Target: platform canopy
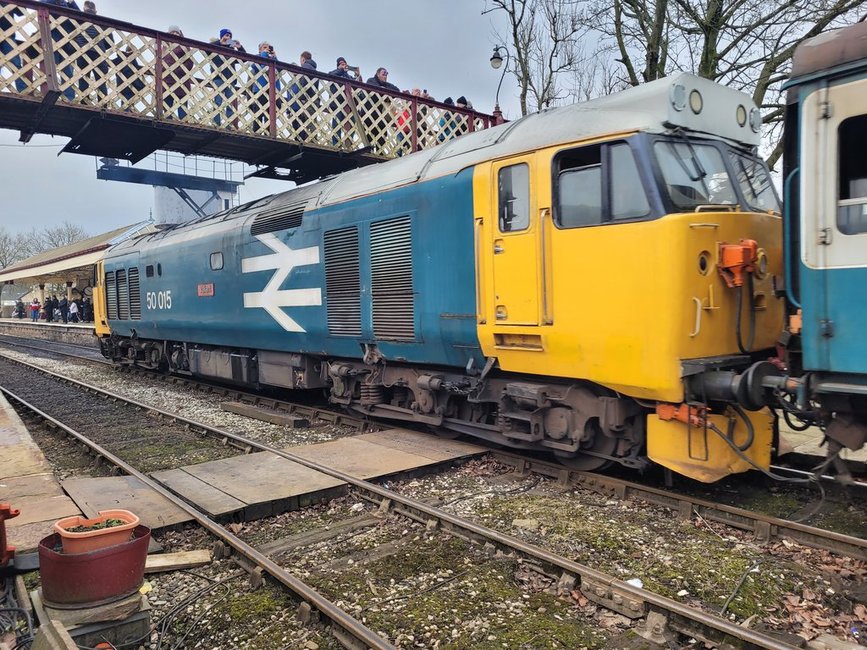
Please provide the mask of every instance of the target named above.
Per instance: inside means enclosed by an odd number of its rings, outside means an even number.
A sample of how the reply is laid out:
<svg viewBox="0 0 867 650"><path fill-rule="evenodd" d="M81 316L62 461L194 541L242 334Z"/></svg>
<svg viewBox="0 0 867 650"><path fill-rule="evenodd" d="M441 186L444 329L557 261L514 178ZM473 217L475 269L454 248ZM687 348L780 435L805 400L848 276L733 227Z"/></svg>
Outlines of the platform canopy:
<svg viewBox="0 0 867 650"><path fill-rule="evenodd" d="M93 266L103 255L106 249L115 244L137 235L157 231L153 223L149 220L126 226L65 246L45 251L8 267L0 271L0 283L41 284L61 284L69 282L76 284L83 283L88 286L93 273Z"/></svg>

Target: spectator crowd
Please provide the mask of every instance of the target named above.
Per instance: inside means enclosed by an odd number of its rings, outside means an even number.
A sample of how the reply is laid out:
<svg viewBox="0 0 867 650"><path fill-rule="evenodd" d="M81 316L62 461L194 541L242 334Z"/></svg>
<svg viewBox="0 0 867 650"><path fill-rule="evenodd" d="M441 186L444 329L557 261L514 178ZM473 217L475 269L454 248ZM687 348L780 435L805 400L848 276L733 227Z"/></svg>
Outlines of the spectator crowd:
<svg viewBox="0 0 867 650"><path fill-rule="evenodd" d="M21 299L17 299L12 313L13 318L23 319L29 316L32 322L45 321L45 322L72 323L93 322L93 304L89 298L76 297L70 300L65 296L60 299L55 295L50 295L43 303L35 296L27 306Z"/></svg>
<svg viewBox="0 0 867 650"><path fill-rule="evenodd" d="M300 140L308 139L312 112L317 110L318 93L323 89L334 135L333 144L337 144L342 131L348 132L354 108L338 98L338 83L348 81L365 85L393 97L417 98L426 102L436 101L426 88L414 87L402 89L389 79L389 70L381 65L365 80L359 67L350 65L344 56L337 56L334 69L326 74L336 81L330 85L318 76L294 75L292 83L282 84L279 75L272 77L268 66L242 62L233 55L248 53L229 27L223 27L209 41L211 48L207 54L209 73L207 80L208 93L215 108L207 114L216 126L230 120L239 112L238 93L247 92L247 109L256 114L252 119L255 130L266 131L273 120L268 109L270 101L269 92L272 86L278 99L277 111L288 107L292 127ZM141 98L155 72L147 72L139 57L143 54L122 38L122 45L115 45L115 36L109 28L90 23L81 29L69 18L52 21L51 37L54 42L54 58L64 95L68 100L103 105L112 75L121 109L132 110ZM163 73L163 105L168 117L184 120L192 109L191 96L194 83L203 82L196 74L203 70L190 54L192 46L179 26L172 25L167 30L169 36L160 55ZM17 36L13 20L23 15L21 9L13 8L0 18L0 43L8 68L22 69L20 40ZM80 8L76 0L40 0L45 4L90 15L97 15L96 3L86 0ZM411 134L412 114L399 106L394 112L398 142L404 140ZM455 131L453 118L446 110L439 120L438 141L446 141ZM314 73L319 69L310 50L304 50L295 64L304 72ZM279 61L273 43L263 39L258 46L255 55L269 61ZM442 104L473 111L473 104L463 96L455 100L448 96ZM16 78L15 88L23 93L26 85L22 79ZM244 65L248 76L240 83L237 72ZM372 100L358 110L376 112ZM373 126L377 119L369 118L366 126Z"/></svg>

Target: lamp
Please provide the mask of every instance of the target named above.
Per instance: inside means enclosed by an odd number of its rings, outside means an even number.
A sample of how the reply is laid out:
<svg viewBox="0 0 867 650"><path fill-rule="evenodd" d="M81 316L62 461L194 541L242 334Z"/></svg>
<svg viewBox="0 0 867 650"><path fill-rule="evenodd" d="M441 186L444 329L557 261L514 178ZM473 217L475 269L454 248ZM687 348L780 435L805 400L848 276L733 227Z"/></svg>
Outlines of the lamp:
<svg viewBox="0 0 867 650"><path fill-rule="evenodd" d="M499 105L499 94L505 74L508 69L510 57L507 47L501 46L495 46L490 61L491 67L496 70L503 68L496 92L495 103L493 114L496 124L503 124L502 112ZM503 63L504 59L503 54L505 58L506 65L503 67Z"/></svg>

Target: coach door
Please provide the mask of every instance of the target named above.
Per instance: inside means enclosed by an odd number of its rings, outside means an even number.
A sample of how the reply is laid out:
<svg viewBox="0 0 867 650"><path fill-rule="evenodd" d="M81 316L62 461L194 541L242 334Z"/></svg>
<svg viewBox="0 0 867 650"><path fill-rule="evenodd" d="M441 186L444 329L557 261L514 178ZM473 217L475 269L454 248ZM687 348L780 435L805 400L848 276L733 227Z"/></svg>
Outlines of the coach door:
<svg viewBox="0 0 867 650"><path fill-rule="evenodd" d="M490 215L487 242L491 273L490 307L488 317L493 319L493 325L538 325L540 316L539 277L539 229L533 179L533 161L530 156L493 163L491 181L491 211L496 213Z"/></svg>
<svg viewBox="0 0 867 650"><path fill-rule="evenodd" d="M803 156L801 175L804 192L802 215L802 252L805 269L801 288L804 313L805 358L814 369L863 373L867 362L867 245L867 160L863 153L867 137L867 81L857 80L817 90L804 101ZM819 353L810 355L812 345Z"/></svg>

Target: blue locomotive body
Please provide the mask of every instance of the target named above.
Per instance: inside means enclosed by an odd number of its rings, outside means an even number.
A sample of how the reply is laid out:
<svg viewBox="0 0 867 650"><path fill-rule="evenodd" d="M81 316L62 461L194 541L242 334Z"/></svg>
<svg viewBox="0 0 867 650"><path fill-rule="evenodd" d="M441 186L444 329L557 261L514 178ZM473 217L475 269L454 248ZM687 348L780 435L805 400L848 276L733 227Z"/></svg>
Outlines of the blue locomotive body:
<svg viewBox="0 0 867 650"><path fill-rule="evenodd" d="M109 313L113 333L119 336L182 341L195 344L358 358L369 352L393 361L451 366L482 365L483 359L476 334L473 262L472 169L447 176L293 215L293 191L273 197L268 205L255 204L251 209L179 226L137 240L114 251L104 264L107 275L133 268L145 273L140 277L141 313ZM261 212L270 208L279 217L261 220ZM285 229L287 210L296 221Z"/></svg>

